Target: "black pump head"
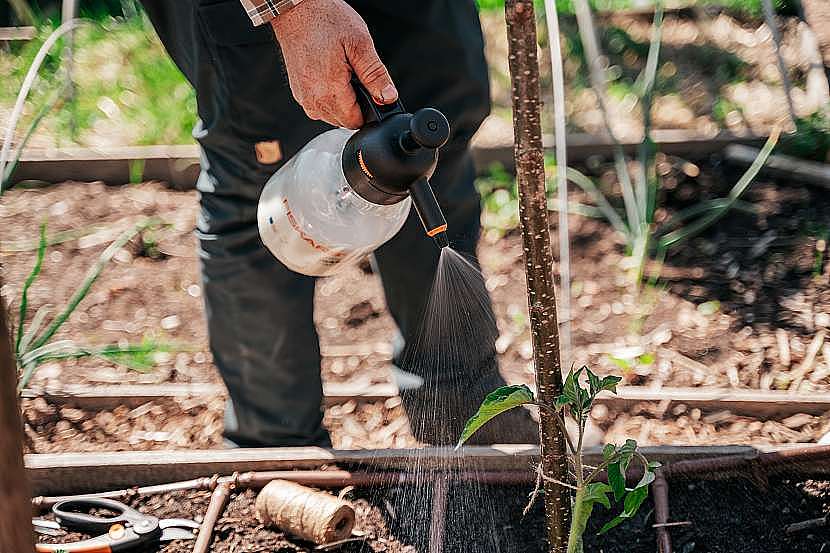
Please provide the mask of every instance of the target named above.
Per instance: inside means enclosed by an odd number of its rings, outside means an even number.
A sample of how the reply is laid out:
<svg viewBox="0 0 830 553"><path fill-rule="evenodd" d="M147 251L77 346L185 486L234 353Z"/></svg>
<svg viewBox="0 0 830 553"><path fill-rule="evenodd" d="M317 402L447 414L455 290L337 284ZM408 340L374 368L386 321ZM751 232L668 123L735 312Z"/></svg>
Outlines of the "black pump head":
<svg viewBox="0 0 830 553"><path fill-rule="evenodd" d="M434 170L438 159L438 149L449 139L450 129L447 119L440 111L432 108L424 108L412 114L405 111L400 101L387 105L378 105L360 83L352 80L365 121L364 126L350 138L344 149L342 163L345 176L354 191L369 202L381 205L390 205L411 197L427 233L442 248L448 245L446 233L447 224L428 181Z"/></svg>

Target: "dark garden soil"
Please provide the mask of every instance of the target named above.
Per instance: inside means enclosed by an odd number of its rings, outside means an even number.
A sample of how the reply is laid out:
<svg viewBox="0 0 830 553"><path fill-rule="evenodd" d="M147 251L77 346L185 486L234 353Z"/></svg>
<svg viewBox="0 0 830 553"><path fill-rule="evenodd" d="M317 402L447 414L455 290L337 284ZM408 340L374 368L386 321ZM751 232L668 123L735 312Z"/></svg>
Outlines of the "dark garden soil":
<svg viewBox="0 0 830 553"><path fill-rule="evenodd" d="M830 548L830 529L826 528L787 535L784 528L790 524L824 516L830 509L830 481L774 479L763 490L746 480L733 479L721 482L673 481L670 487L671 521L685 524L671 528L674 551L685 553L814 553ZM526 517L522 515L529 489L523 488L469 487L451 487L446 509L441 511L445 518L444 552L449 553L544 552L542 502L537 503ZM434 551L428 545L432 499L429 486L404 488L359 490L353 493L358 522L356 535L363 539L338 549L345 552L378 551L393 553ZM215 553L249 552L308 552L314 549L274 529L264 527L257 522L253 506L255 493L248 491L233 496L224 514L218 522L211 551ZM613 515L599 506L586 534L586 551L602 553L653 553L656 548L652 502L648 499L636 517L604 536L596 536L597 529ZM131 504L146 513L161 517L192 517L198 520L209 503L210 492L178 492L160 496L132 499ZM174 542L162 548L161 553L185 553L191 550L192 542ZM73 534L60 540L81 539L83 535Z"/></svg>
<svg viewBox="0 0 830 553"><path fill-rule="evenodd" d="M621 267L625 259L622 244L603 220L571 216L573 295L574 363L589 363L599 372L622 373L625 385L704 386L751 389L794 389L792 372L804 372L798 390L830 390L830 341L805 365L811 343L822 340L830 322L830 272L822 250L830 212L829 195L800 184L761 178L743 197L756 213L732 212L711 229L670 253L659 284L638 295ZM101 251L123 229L146 216L158 216L171 225L148 234L121 250L56 338L87 345L137 343L148 336L177 345L179 352L157 352L155 369L139 373L97 358L43 364L35 375L34 386L84 383L219 382L207 345L193 229L198 208L195 192L175 192L155 183L120 187L70 183L38 190L13 190L0 203L0 261L4 279L3 298L16 306L22 284L33 265L38 224L47 217L49 235L77 230L75 237L49 247L41 276L30 291L30 314L45 304L60 309ZM316 318L324 356L322 370L325 381L370 384L390 381L388 362L393 323L386 312L379 278L358 267L318 283ZM217 444L222 401L207 401L202 405L153 405L117 413L61 413L27 402L27 416L42 439L34 439L36 451L104 447L102 429L121 424L116 448L208 447ZM784 421L745 419L726 412L705 413L673 404L670 409L642 405L626 413L595 412L597 426L615 439L632 436L644 443L719 443L815 441L828 431L828 418L802 416ZM532 382L531 350L526 309L524 274L518 231L485 230L479 253L502 333L498 342L503 372L510 382ZM412 443L406 423L393 421L402 412L396 404L331 407L326 419L342 447L394 446ZM696 178L682 159L663 158L659 165L665 183L659 218L702 199L725 196L738 175L714 157L701 164L702 173ZM611 186L612 176L608 165L594 163L584 169ZM204 425L197 433L176 431L168 421ZM572 199L588 202L575 192ZM78 439L89 433L99 438Z"/></svg>

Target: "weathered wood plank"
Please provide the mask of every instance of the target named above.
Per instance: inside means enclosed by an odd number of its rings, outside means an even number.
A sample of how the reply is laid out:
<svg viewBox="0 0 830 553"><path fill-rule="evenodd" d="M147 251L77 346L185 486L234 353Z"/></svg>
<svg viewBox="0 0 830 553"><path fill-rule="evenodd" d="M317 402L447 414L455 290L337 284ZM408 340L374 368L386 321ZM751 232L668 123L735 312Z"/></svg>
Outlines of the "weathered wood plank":
<svg viewBox="0 0 830 553"><path fill-rule="evenodd" d="M786 178L797 184L807 184L830 190L830 164L819 163L781 154L774 154L769 156L761 171L762 173L781 178ZM738 144L732 144L725 149L725 157L730 161L742 167L748 167L754 162L760 151L756 148Z"/></svg>
<svg viewBox="0 0 830 553"><path fill-rule="evenodd" d="M699 388L683 388L667 387L656 389L639 386L622 386L617 388L617 394L603 393L597 399L597 403L616 411L628 409L640 403L669 401L673 405L682 404L707 411L712 410L730 410L733 414L765 418L781 418L800 413L820 415L830 412L830 394L818 392L802 392ZM217 384L132 384L101 386L70 384L59 388L29 389L24 391L23 398L45 397L50 403L91 410L106 410L122 405L133 408L148 402L169 399L181 399L225 395L224 387ZM351 400L367 402L382 401L399 395L397 387L393 383L371 385L343 383L324 384L325 401L327 405L339 404Z"/></svg>
<svg viewBox="0 0 830 553"><path fill-rule="evenodd" d="M48 495L84 493L158 484L218 474L230 474L237 472L279 470L309 470L337 464L344 467L365 470L410 470L415 466L429 470L532 471L539 460L538 446L524 445L499 445L488 447L466 447L456 451L451 448L398 449L345 451L312 447L214 450L44 454L27 455L25 460L34 495ZM649 458L666 464L686 460L781 451L810 450L819 446L811 444L773 446L662 446L642 448L643 453ZM585 461L591 465L601 463L601 449L589 448Z"/></svg>
<svg viewBox="0 0 830 553"><path fill-rule="evenodd" d="M830 412L830 394L815 392L797 392L723 389L705 388L672 388L650 389L646 387L630 387L622 386L617 389L617 395L606 393L600 396L597 401L615 410L623 410L643 402L670 401L673 405L684 404L691 408L699 408L703 410L730 410L733 414L765 418L785 417L799 413L818 415Z"/></svg>
<svg viewBox="0 0 830 553"><path fill-rule="evenodd" d="M23 398L28 399L42 397L54 404L90 410L108 410L122 405L133 408L152 401L172 400L202 397L207 398L226 395L225 388L217 384L131 384L100 386L77 384L68 384L58 388L28 389L23 392ZM342 383L331 383L324 385L324 398L327 405L342 403L351 400L366 402L383 401L398 395L398 388L393 384L376 384L370 385Z"/></svg>
<svg viewBox="0 0 830 553"><path fill-rule="evenodd" d="M194 187L199 170L199 151L196 145L159 145L154 146L114 147L105 149L85 148L67 148L44 150L25 150L13 177L13 182L30 180L54 183L68 181L101 181L114 185L126 184L138 174L144 180L158 180L168 182L177 189L189 189ZM695 159L721 151L730 143L760 144L764 137L740 136L724 133L713 136L704 136L684 130L659 129L652 132L653 139L660 144L661 152ZM583 161L591 156L608 157L612 152L612 144L601 137L582 133L568 135L569 159L575 162ZM495 162L512 171L514 167L512 144L478 145L473 143L472 153L478 172L484 172ZM626 152L633 153L638 145L632 142L623 145ZM545 139L545 148L552 151L553 139L548 135Z"/></svg>
<svg viewBox="0 0 830 553"><path fill-rule="evenodd" d="M31 26L25 26L21 27L0 27L0 42L25 41L33 39L37 34L36 28Z"/></svg>

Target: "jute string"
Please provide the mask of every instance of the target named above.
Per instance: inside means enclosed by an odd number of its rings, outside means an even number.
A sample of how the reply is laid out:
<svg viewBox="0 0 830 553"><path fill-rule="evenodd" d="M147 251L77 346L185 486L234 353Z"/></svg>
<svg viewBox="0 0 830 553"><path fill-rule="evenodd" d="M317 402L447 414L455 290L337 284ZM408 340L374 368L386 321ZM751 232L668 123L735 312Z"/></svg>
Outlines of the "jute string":
<svg viewBox="0 0 830 553"><path fill-rule="evenodd" d="M349 503L330 494L312 489L295 483L283 480L274 480L265 486L257 497L256 504L257 515L264 524L272 524L278 528L295 536L319 545L347 539L351 535L355 522L355 512Z"/></svg>

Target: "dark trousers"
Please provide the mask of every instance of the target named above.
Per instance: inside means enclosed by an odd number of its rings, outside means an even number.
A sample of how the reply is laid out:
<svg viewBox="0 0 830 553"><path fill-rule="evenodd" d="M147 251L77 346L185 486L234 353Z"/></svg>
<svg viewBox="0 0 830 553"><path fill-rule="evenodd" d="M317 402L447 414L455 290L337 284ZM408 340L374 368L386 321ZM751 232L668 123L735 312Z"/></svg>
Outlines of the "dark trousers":
<svg viewBox="0 0 830 553"><path fill-rule="evenodd" d="M265 182L283 163L265 165L256 161L255 143L278 140L285 161L315 136L329 128L326 124L309 120L292 97L279 50L269 25L253 28L238 0L144 0L144 5L165 47L197 92L199 122L193 133L202 148L202 170L197 187L200 193L201 213L197 226L211 349L230 396L225 436L242 446L326 444L329 436L321 429L322 409L319 342L313 321L313 294L316 279L289 271L266 250L259 238L256 221L257 201ZM489 111L488 79L482 38L474 0L424 0L401 2L382 0L352 0L353 7L363 16L408 110L432 105L445 112L452 126L452 138L442 152L432 183L449 223L450 240L457 249L473 254L478 240L480 208L467 143ZM405 340L411 343L418 332L435 271L438 252L413 213L399 234L375 253L389 308ZM484 393L501 384L492 343L485 343L473 361L477 392L443 439L427 428L419 437L447 442L477 405ZM412 417L424 399L414 392L403 399Z"/></svg>

